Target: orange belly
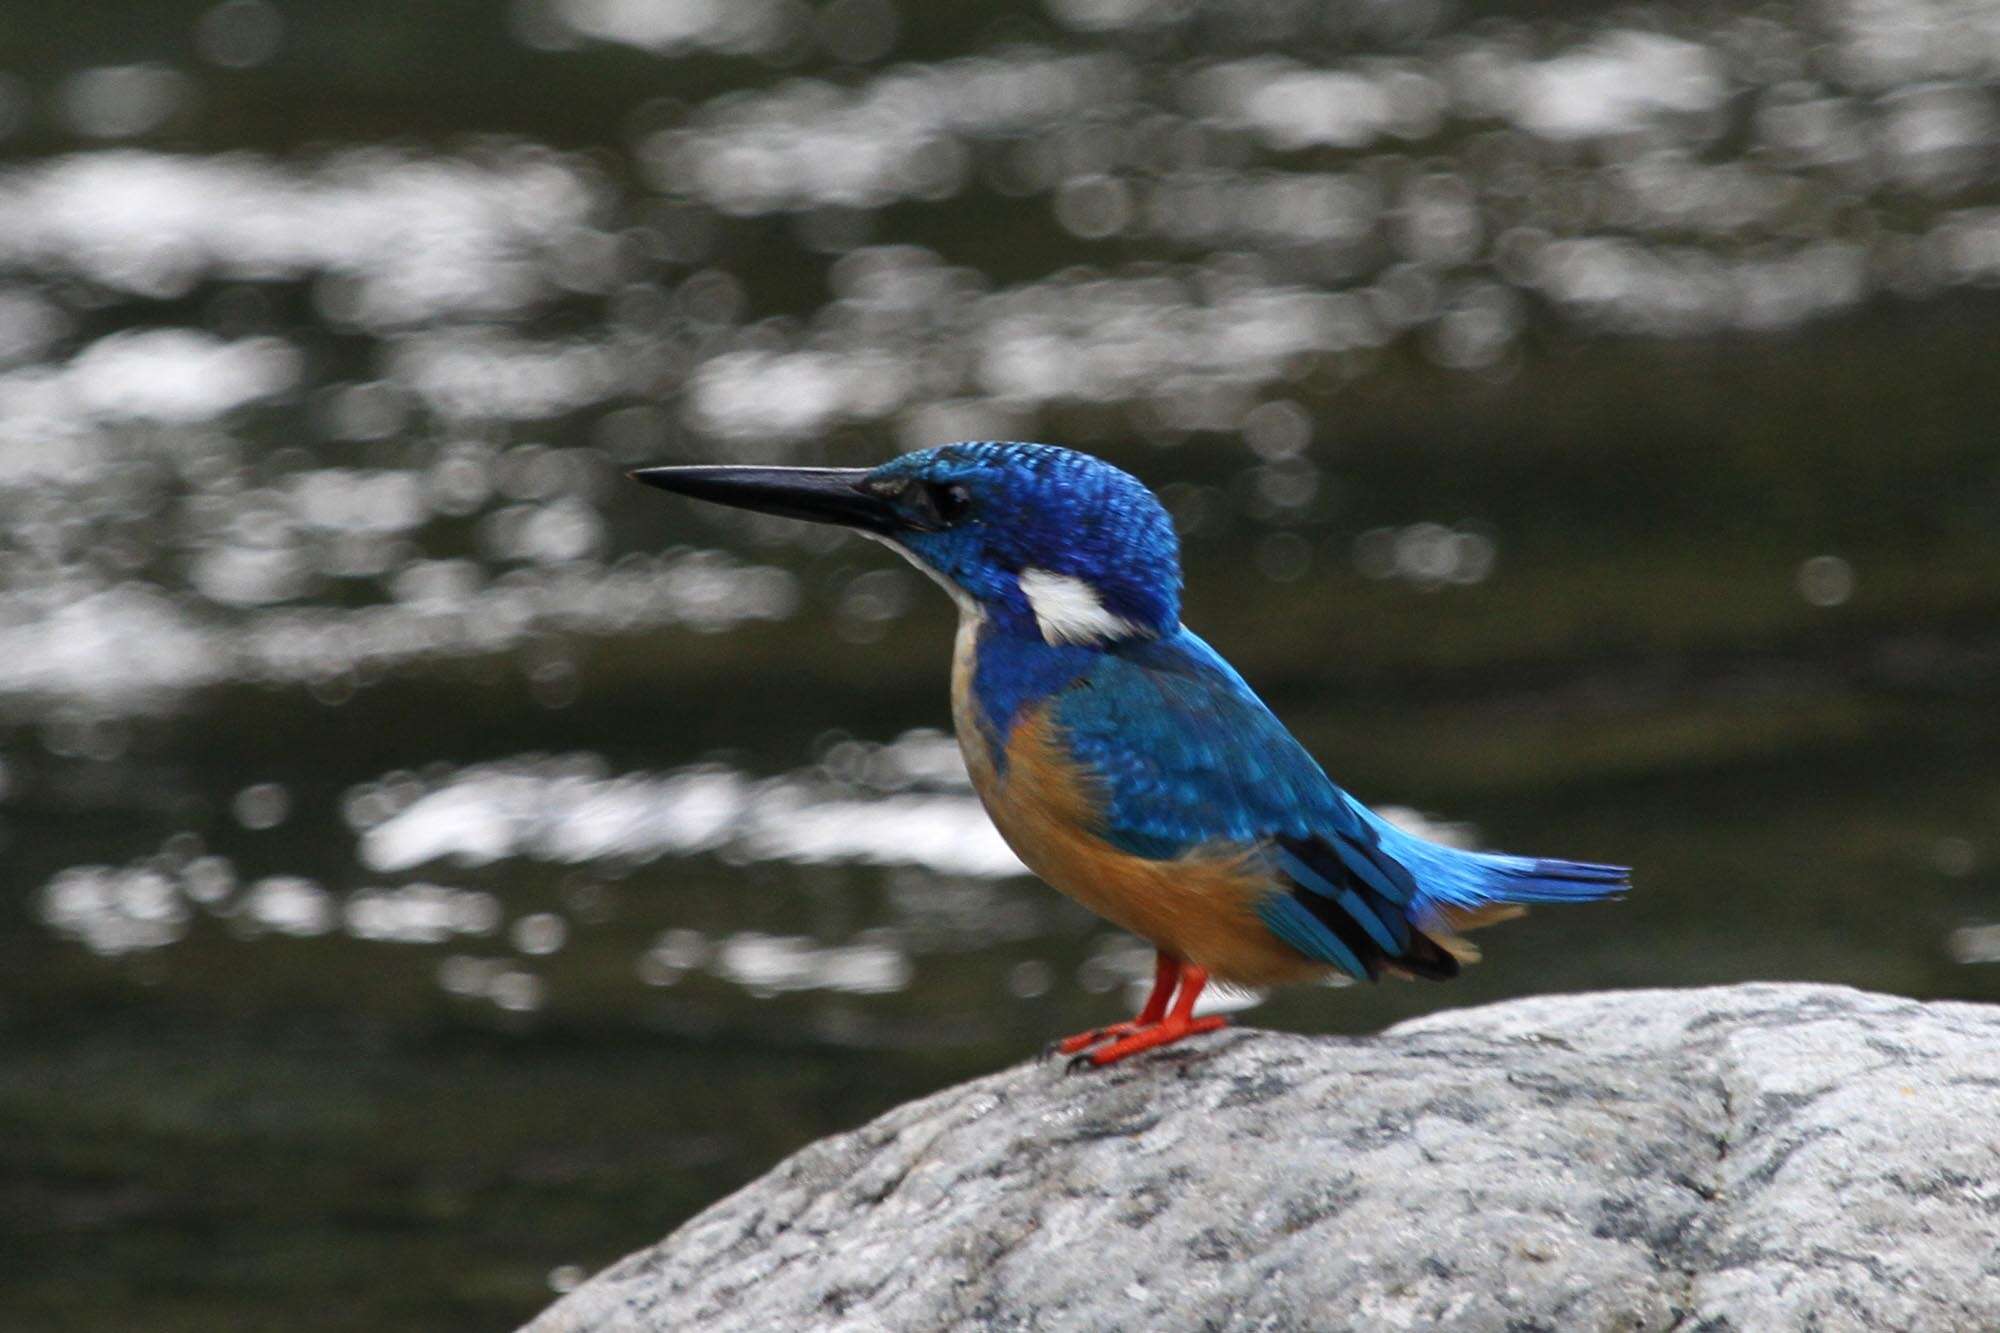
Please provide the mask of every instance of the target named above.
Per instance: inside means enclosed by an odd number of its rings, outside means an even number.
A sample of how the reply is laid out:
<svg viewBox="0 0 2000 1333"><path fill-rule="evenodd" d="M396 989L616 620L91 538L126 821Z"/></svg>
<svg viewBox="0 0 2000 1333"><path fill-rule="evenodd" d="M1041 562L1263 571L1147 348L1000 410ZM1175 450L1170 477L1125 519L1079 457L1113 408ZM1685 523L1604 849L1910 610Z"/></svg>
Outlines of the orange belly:
<svg viewBox="0 0 2000 1333"><path fill-rule="evenodd" d="M1246 986L1265 986L1319 977L1332 969L1297 952L1272 935L1255 914L1256 903L1273 885L1244 849L1198 849L1171 860L1149 860L1106 843L1091 780L1070 762L1044 707L1019 717L1006 741L1005 772L996 765L970 686L977 622L961 627L953 674L954 723L974 786L1004 840L1037 876L1102 917L1147 940L1170 955L1205 968L1220 980Z"/></svg>

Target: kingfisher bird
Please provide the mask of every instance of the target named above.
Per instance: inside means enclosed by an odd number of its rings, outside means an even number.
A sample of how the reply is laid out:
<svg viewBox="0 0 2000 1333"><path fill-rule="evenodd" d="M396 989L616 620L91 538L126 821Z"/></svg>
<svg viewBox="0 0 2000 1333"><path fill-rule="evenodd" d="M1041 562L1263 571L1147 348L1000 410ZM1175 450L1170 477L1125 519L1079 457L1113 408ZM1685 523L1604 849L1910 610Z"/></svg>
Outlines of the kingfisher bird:
<svg viewBox="0 0 2000 1333"><path fill-rule="evenodd" d="M631 473L635 480L692 498L853 529L893 548L944 587L960 608L950 685L953 723L974 788L1005 841L1037 877L1158 950L1152 990L1137 1017L1055 1042L1078 1063L1100 1066L1222 1026L1222 1017L1193 1012L1209 979L1247 989L1341 975L1373 981L1385 973L1445 980L1476 955L1460 933L1520 913L1522 904L1603 899L1629 887L1624 866L1455 850L1396 827L1335 784L1234 668L1180 620L1182 580L1177 533L1164 507L1136 477L1087 454L1046 444L980 441L950 444L905 454L871 469L732 465L652 467Z"/></svg>

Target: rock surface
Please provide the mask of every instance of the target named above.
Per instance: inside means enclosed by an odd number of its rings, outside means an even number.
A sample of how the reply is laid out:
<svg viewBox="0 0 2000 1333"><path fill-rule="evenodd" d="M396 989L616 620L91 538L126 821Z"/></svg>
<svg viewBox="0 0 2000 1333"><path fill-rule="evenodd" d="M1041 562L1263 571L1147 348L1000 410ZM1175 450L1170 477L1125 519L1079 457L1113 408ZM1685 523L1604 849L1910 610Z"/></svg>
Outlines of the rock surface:
<svg viewBox="0 0 2000 1333"><path fill-rule="evenodd" d="M1365 1039L1307 1038L1246 1029L1226 1032L1103 1072L1066 1078L1062 1062L1025 1065L931 1096L801 1152L653 1246L619 1262L542 1313L531 1333L625 1330L1432 1330L2000 1330L2000 1008L1901 1000L1823 986L1755 985L1721 989L1551 997L1438 1014Z"/></svg>

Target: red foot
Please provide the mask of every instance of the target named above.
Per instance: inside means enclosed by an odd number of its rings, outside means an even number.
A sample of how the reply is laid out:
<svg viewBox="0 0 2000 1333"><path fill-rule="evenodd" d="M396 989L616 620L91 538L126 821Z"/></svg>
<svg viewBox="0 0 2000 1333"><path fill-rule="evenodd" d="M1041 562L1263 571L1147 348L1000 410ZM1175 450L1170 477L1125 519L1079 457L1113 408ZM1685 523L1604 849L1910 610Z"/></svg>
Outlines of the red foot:
<svg viewBox="0 0 2000 1333"><path fill-rule="evenodd" d="M1134 1033L1142 1030L1140 1023L1135 1019L1081 1032L1058 1040L1051 1045L1054 1052L1063 1055L1073 1055L1092 1046Z"/></svg>
<svg viewBox="0 0 2000 1333"><path fill-rule="evenodd" d="M1143 1051L1170 1044L1189 1036L1216 1030L1225 1026L1227 1021L1222 1015L1177 1021L1171 1018L1079 1058L1094 1067L1103 1067Z"/></svg>
<svg viewBox="0 0 2000 1333"><path fill-rule="evenodd" d="M1156 969L1154 985L1139 1015L1132 1020L1078 1033L1054 1042L1052 1050L1064 1055L1073 1055L1094 1045L1157 1025L1166 1014L1169 1000L1181 976L1182 963L1161 951L1156 957Z"/></svg>
<svg viewBox="0 0 2000 1333"><path fill-rule="evenodd" d="M1076 1034L1056 1043L1055 1050L1074 1057L1070 1067L1103 1067L1142 1051L1173 1043L1183 1038L1224 1027L1226 1020L1218 1015L1196 1019L1191 1016L1196 999L1209 980L1205 969L1181 962L1162 952L1157 959L1154 986L1141 1013L1134 1020ZM1170 1013L1167 1007L1170 996L1175 998Z"/></svg>

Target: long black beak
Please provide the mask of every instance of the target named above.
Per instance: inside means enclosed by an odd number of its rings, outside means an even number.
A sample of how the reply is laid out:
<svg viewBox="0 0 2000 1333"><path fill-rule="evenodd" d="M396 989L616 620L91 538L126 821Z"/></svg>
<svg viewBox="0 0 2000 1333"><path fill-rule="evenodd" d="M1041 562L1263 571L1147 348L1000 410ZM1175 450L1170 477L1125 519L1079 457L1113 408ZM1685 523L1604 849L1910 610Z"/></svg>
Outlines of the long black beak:
<svg viewBox="0 0 2000 1333"><path fill-rule="evenodd" d="M906 526L889 500L861 488L869 470L860 469L717 465L656 467L629 472L633 480L693 498L774 515L857 528L886 535Z"/></svg>

